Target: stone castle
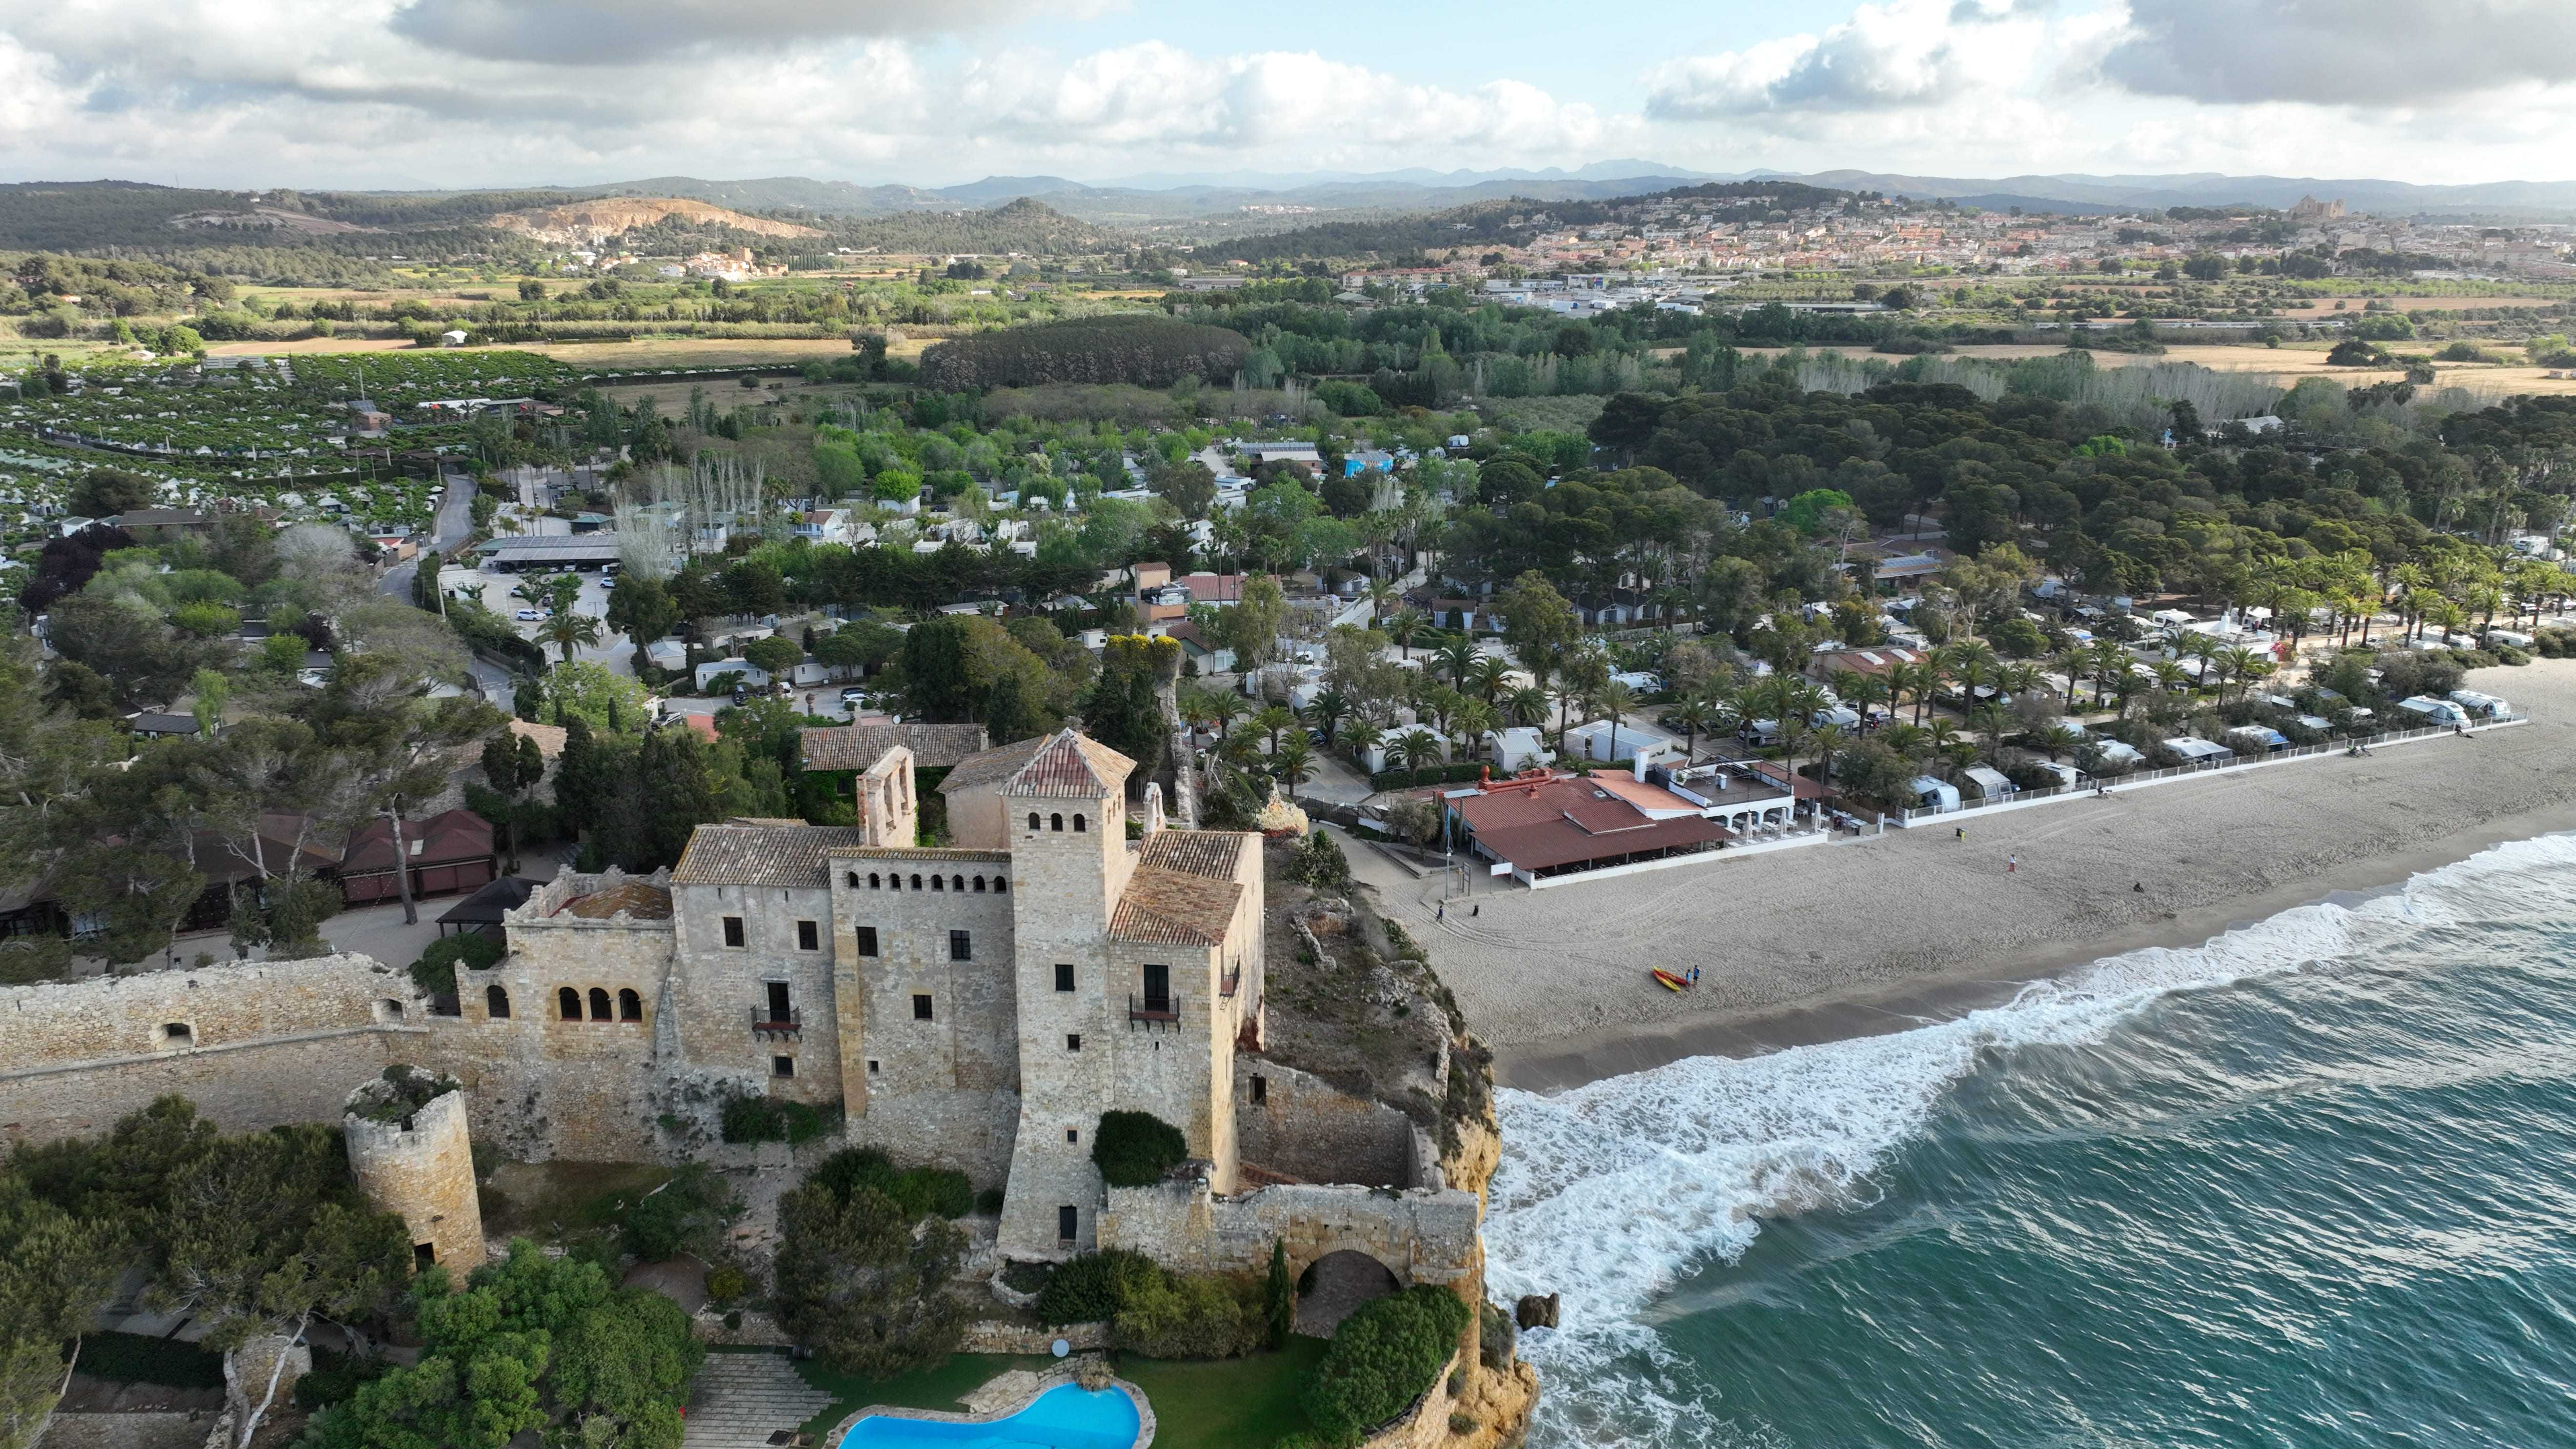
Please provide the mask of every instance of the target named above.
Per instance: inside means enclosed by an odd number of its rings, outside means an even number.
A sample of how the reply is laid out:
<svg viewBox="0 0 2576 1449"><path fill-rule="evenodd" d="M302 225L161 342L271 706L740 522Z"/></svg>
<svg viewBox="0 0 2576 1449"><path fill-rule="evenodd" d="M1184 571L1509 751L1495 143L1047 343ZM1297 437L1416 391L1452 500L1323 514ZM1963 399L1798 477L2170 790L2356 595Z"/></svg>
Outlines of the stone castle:
<svg viewBox="0 0 2576 1449"><path fill-rule="evenodd" d="M1132 1245L1178 1265L1256 1270L1281 1238L1298 1268L1336 1251L1366 1252L1404 1282L1440 1282L1479 1292L1478 1194L1446 1184L1435 1147L1405 1114L1260 1057L1265 1035L1265 903L1261 836L1169 827L1153 786L1131 840L1127 757L1069 730L965 756L939 784L955 846L919 848L914 753L889 742L857 773L857 826L749 819L698 827L678 866L650 877L565 872L506 917L508 953L488 970L461 970L453 1014L440 1013L401 972L361 957L215 968L0 990L0 1137L34 1140L100 1130L161 1092L184 1092L226 1127L340 1118L350 1082L399 1061L454 1077L475 1130L512 1157L616 1161L707 1155L724 1104L749 1094L840 1112L842 1141L964 1171L977 1187L1003 1190L1000 1252L1027 1260ZM1191 1162L1158 1187L1108 1189L1092 1164L1092 1133L1110 1110L1148 1111L1184 1133ZM453 1154L444 1107L381 1149L409 1160ZM414 1233L438 1262L470 1252L424 1199Z"/></svg>

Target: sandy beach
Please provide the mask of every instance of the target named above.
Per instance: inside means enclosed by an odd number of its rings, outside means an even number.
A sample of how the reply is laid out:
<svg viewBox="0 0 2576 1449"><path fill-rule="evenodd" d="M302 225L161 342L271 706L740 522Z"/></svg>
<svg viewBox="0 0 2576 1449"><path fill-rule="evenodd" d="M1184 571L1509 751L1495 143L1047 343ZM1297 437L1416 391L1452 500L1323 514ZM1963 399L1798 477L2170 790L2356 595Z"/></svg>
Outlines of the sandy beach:
<svg viewBox="0 0 2576 1449"><path fill-rule="evenodd" d="M2152 945L2187 945L2336 892L2380 889L2502 842L2576 828L2576 660L2473 673L2469 686L2508 698L2530 725L2385 747L2364 760L2335 755L1965 819L1964 842L1945 825L1540 890L1482 884L1439 917L1440 881L1413 878L1365 846L1350 850L1354 870L1376 889L1384 909L1423 939L1475 1031L1495 1047L1499 1080L1529 1090L1550 1090L1703 1054L1738 1055L1916 1025L2002 1000L2030 980L2104 956ZM1702 969L1699 990L1679 996L1651 983L1649 967Z"/></svg>

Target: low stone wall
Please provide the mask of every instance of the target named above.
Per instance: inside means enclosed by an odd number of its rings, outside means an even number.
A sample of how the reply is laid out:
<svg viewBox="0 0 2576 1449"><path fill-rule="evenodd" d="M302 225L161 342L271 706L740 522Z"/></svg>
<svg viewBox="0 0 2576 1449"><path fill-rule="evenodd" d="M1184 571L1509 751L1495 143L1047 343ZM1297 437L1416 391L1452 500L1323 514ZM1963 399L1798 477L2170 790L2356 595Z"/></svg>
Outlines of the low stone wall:
<svg viewBox="0 0 2576 1449"><path fill-rule="evenodd" d="M1393 1107L1343 1091L1318 1076L1249 1054L1236 1055L1234 1104L1240 1160L1311 1183L1355 1184L1366 1187L1411 1187L1424 1185L1412 1120ZM1254 1102L1256 1078L1261 1101Z"/></svg>
<svg viewBox="0 0 2576 1449"><path fill-rule="evenodd" d="M776 1348L790 1348L795 1340L768 1314L750 1310L737 1311L735 1326L728 1327L725 1321L728 1314L707 1307L692 1317L692 1333L699 1341L713 1345Z"/></svg>
<svg viewBox="0 0 2576 1449"><path fill-rule="evenodd" d="M1460 1355L1454 1355L1442 1368L1429 1389L1409 1413L1365 1438L1358 1449L1429 1449L1446 1443L1450 1439L1449 1416L1455 1406L1449 1383L1460 1369Z"/></svg>
<svg viewBox="0 0 2576 1449"><path fill-rule="evenodd" d="M1064 1325L1051 1328L1038 1328L997 1320L982 1320L967 1324L959 1350L971 1353L1023 1355L1051 1355L1053 1343L1061 1338L1075 1352L1105 1350L1111 1346L1111 1324L1103 1322Z"/></svg>
<svg viewBox="0 0 2576 1449"><path fill-rule="evenodd" d="M1178 1270L1247 1273L1266 1270L1274 1240L1284 1244L1292 1275L1331 1252L1356 1251L1381 1261L1403 1284L1428 1283L1457 1287L1472 1302L1481 1291L1480 1202L1474 1193L1452 1189L1383 1190L1350 1186L1280 1185L1222 1198L1188 1180L1169 1180L1147 1188L1109 1188L1099 1220L1100 1245L1137 1248Z"/></svg>

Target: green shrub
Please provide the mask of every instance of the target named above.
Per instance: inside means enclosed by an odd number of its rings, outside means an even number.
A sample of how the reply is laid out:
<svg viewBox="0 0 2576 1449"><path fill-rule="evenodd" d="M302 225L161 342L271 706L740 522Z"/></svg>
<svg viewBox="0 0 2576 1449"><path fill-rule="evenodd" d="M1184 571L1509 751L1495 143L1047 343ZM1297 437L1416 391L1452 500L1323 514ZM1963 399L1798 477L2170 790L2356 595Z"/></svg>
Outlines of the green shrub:
<svg viewBox="0 0 2576 1449"><path fill-rule="evenodd" d="M424 991L432 995L455 995L458 990L456 971L460 965L469 970L484 970L496 965L504 953L504 944L498 936L486 932L439 938L429 944L409 969L410 978Z"/></svg>
<svg viewBox="0 0 2576 1449"><path fill-rule="evenodd" d="M1498 1370L1507 1369L1515 1359L1517 1327L1511 1312L1488 1301L1479 1314L1479 1358L1487 1368Z"/></svg>
<svg viewBox="0 0 2576 1449"><path fill-rule="evenodd" d="M1464 1435L1472 1433L1478 1426L1478 1422L1472 1415L1458 1411L1452 1411L1448 1416L1448 1428L1453 1435Z"/></svg>
<svg viewBox="0 0 2576 1449"><path fill-rule="evenodd" d="M1187 1143L1181 1131L1150 1113L1112 1110L1103 1114L1094 1133L1092 1159L1108 1185L1120 1187L1145 1187L1158 1182L1166 1172L1187 1158Z"/></svg>
<svg viewBox="0 0 2576 1449"><path fill-rule="evenodd" d="M643 1262L663 1262L692 1251L706 1252L726 1220L741 1207L719 1176L703 1164L690 1164L660 1188L637 1200L623 1215L621 1247Z"/></svg>
<svg viewBox="0 0 2576 1449"><path fill-rule="evenodd" d="M1226 1358L1249 1352L1267 1342L1267 1332L1258 1285L1219 1274L1177 1274L1157 1268L1149 1275L1138 1275L1124 1283L1128 1294L1112 1321L1120 1348L1151 1358Z"/></svg>
<svg viewBox="0 0 2576 1449"><path fill-rule="evenodd" d="M326 1349L317 1348L313 1350L314 1368L295 1384L294 1402L308 1414L342 1402L354 1395L360 1386L385 1374L393 1366L388 1360L335 1353Z"/></svg>
<svg viewBox="0 0 2576 1449"><path fill-rule="evenodd" d="M1453 1353L1470 1317L1467 1305L1444 1287L1420 1285L1366 1303L1342 1322L1302 1397L1308 1415L1331 1438L1350 1440L1399 1415L1430 1386Z"/></svg>
<svg viewBox="0 0 2576 1449"><path fill-rule="evenodd" d="M710 1299L719 1303L740 1299L752 1291L752 1281L746 1272L730 1265L720 1265L709 1272L704 1286Z"/></svg>
<svg viewBox="0 0 2576 1449"><path fill-rule="evenodd" d="M1131 1249L1109 1249L1078 1256L1057 1266L1046 1280L1035 1309L1041 1321L1050 1325L1112 1320L1127 1297L1126 1285L1162 1271L1148 1257Z"/></svg>
<svg viewBox="0 0 2576 1449"><path fill-rule="evenodd" d="M2507 666L2525 666L2531 663L2532 656L2524 651L2511 646L2499 645L2493 650L2500 664Z"/></svg>
<svg viewBox="0 0 2576 1449"><path fill-rule="evenodd" d="M721 1110L720 1120L722 1141L733 1144L782 1141L797 1145L821 1136L833 1125L831 1117L806 1103L746 1094L728 1099Z"/></svg>
<svg viewBox="0 0 2576 1449"><path fill-rule="evenodd" d="M963 1172L927 1167L898 1171L885 1153L873 1148L852 1148L832 1155L816 1168L811 1179L829 1187L845 1199L861 1185L883 1193L913 1219L934 1215L955 1220L974 1211L975 1193Z"/></svg>

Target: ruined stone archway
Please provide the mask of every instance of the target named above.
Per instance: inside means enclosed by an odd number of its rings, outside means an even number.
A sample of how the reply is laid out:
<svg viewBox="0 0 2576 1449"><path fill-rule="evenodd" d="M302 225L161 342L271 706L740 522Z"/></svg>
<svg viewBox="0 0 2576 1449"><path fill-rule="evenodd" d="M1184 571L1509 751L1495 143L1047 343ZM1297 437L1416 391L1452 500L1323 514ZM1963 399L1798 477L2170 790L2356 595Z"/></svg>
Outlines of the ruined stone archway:
<svg viewBox="0 0 2576 1449"><path fill-rule="evenodd" d="M1363 1251L1343 1249L1320 1256L1299 1276L1295 1326L1298 1333L1328 1338L1344 1318L1368 1301L1396 1292L1402 1286L1395 1271Z"/></svg>

